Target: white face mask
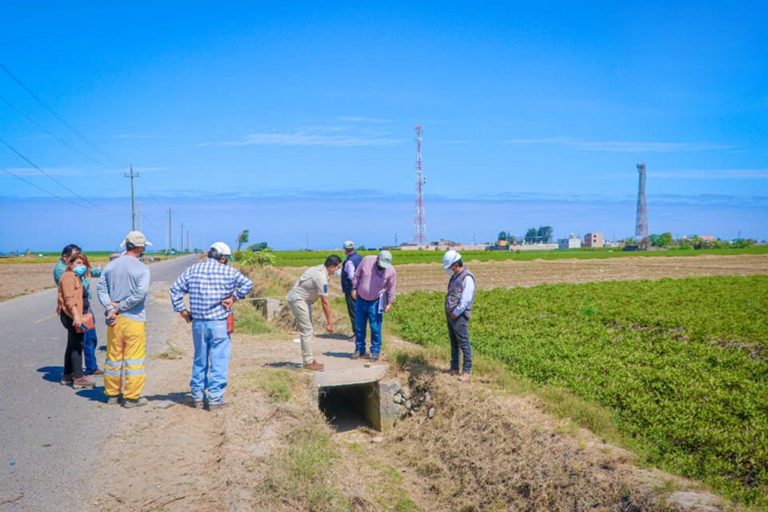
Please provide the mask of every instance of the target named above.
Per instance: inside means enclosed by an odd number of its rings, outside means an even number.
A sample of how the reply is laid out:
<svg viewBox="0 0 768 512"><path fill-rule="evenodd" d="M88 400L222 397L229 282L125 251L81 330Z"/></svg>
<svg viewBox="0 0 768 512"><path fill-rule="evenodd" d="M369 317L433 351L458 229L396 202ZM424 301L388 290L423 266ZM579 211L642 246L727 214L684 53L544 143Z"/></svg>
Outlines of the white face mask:
<svg viewBox="0 0 768 512"><path fill-rule="evenodd" d="M449 267L450 268L445 268L444 270L448 276L452 276L453 274L453 270Z"/></svg>

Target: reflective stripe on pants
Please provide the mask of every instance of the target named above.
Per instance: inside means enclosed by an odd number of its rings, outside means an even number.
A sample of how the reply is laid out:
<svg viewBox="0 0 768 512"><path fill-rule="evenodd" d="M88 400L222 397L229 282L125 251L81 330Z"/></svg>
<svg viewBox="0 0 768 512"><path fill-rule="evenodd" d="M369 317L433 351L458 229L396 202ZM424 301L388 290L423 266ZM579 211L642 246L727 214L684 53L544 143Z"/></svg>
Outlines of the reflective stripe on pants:
<svg viewBox="0 0 768 512"><path fill-rule="evenodd" d="M107 352L104 373L104 387L106 395L112 397L119 395L122 387L123 398L134 400L141 396L145 383L146 331L146 323L132 320L118 316L114 325L107 328ZM124 382L121 376L121 371L125 374Z"/></svg>

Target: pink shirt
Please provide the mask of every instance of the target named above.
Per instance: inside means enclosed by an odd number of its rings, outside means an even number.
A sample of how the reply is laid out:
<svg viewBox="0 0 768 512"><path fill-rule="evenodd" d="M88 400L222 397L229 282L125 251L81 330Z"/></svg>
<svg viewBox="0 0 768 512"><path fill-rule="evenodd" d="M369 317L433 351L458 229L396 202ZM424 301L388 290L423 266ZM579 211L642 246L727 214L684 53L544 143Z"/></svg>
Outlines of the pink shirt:
<svg viewBox="0 0 768 512"><path fill-rule="evenodd" d="M352 281L353 289L357 290L358 296L367 301L372 301L377 299L381 293L385 291L387 296L387 304L393 304L396 292L396 273L394 268L390 267L382 270L376 265L377 261L377 256L372 255L364 257L356 270Z"/></svg>

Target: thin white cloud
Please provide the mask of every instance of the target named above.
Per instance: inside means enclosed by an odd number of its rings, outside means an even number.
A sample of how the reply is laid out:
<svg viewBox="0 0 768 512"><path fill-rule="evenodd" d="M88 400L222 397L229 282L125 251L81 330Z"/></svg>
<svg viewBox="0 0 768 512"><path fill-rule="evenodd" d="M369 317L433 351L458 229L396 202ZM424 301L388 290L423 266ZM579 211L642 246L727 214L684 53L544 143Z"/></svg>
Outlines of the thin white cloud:
<svg viewBox="0 0 768 512"><path fill-rule="evenodd" d="M681 179L704 180L710 179L717 180L768 179L768 169L718 169L714 170L685 170L673 171L675 170L657 172L649 171L650 176L656 178Z"/></svg>
<svg viewBox="0 0 768 512"><path fill-rule="evenodd" d="M256 145L289 146L319 146L342 147L375 146L383 146L401 143L405 140L376 136L362 136L336 133L338 132L322 133L315 130L309 131L299 131L288 133L275 132L263 133L252 133L239 140L202 144L202 146L231 147L236 147Z"/></svg>
<svg viewBox="0 0 768 512"><path fill-rule="evenodd" d="M137 134L123 133L121 134L115 134L114 137L118 139L158 139L162 137L160 135L146 134Z"/></svg>
<svg viewBox="0 0 768 512"><path fill-rule="evenodd" d="M703 143L666 142L624 141L587 141L564 137L512 139L503 142L519 145L559 145L587 151L640 153L661 152L699 151L725 149L729 149L733 147L725 144Z"/></svg>

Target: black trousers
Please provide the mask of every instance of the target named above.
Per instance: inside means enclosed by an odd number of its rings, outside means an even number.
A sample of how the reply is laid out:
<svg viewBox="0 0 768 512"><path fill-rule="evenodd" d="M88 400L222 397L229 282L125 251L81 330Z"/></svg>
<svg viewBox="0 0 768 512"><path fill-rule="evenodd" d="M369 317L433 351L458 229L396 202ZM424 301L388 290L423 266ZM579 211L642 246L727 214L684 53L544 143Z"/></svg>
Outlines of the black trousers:
<svg viewBox="0 0 768 512"><path fill-rule="evenodd" d="M456 320L452 320L447 312L446 315L447 322L451 345L451 370L459 371L459 351L463 356L463 362L462 369L464 373L471 374L472 366L472 352L470 342L468 326L469 322L465 314L460 315Z"/></svg>
<svg viewBox="0 0 768 512"><path fill-rule="evenodd" d="M67 329L67 343L65 351L64 364L64 376L70 375L74 378L79 378L83 376L82 368L83 354L83 342L84 334L76 332L73 323L73 319L62 312L60 315L61 324Z"/></svg>
<svg viewBox="0 0 768 512"><path fill-rule="evenodd" d="M353 333L355 332L356 312L356 307L355 305L356 301L351 297L351 293L345 293L345 299L349 318L350 318Z"/></svg>

